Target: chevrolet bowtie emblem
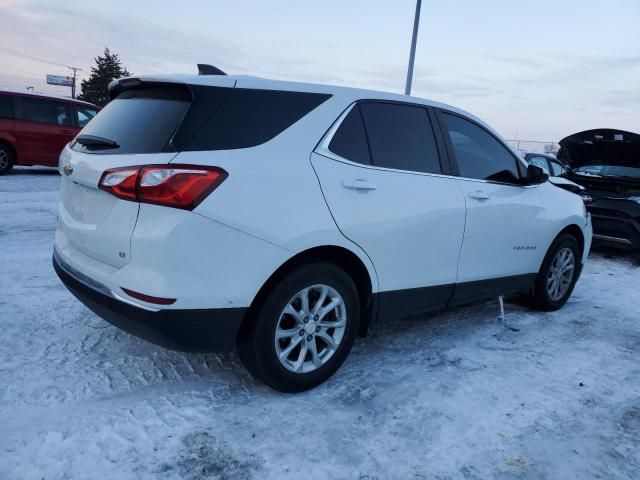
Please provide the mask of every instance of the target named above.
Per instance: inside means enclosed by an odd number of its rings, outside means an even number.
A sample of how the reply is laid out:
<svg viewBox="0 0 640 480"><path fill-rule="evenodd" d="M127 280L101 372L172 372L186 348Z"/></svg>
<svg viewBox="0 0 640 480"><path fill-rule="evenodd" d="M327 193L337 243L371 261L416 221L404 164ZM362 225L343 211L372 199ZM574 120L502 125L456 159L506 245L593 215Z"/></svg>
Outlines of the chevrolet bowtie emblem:
<svg viewBox="0 0 640 480"><path fill-rule="evenodd" d="M63 168L63 173L67 176L71 176L73 172L73 167L69 165L65 165Z"/></svg>

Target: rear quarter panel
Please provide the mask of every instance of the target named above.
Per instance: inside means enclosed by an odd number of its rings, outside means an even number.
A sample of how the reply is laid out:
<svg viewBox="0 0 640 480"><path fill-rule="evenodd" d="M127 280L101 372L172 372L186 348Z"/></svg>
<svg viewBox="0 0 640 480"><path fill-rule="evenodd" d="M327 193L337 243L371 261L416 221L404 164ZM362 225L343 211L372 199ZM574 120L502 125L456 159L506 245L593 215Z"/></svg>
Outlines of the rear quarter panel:
<svg viewBox="0 0 640 480"><path fill-rule="evenodd" d="M253 148L217 151L182 152L171 162L198 165L214 165L224 169L229 173L228 177L194 212L290 251L290 257L309 248L328 245L344 247L356 254L368 269L373 286L373 291L377 291L377 279L374 267L364 251L340 233L327 207L317 178L311 164L311 153L325 132L352 100L347 97L333 96L302 119L267 143Z"/></svg>

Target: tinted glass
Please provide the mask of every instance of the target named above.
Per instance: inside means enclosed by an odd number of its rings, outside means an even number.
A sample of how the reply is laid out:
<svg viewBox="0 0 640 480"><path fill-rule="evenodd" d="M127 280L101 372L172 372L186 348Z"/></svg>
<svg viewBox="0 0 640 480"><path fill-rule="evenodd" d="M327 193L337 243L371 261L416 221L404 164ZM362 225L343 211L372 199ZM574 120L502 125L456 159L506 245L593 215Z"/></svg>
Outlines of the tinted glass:
<svg viewBox="0 0 640 480"><path fill-rule="evenodd" d="M82 129L97 113L95 109L84 107L76 107L78 126Z"/></svg>
<svg viewBox="0 0 640 480"><path fill-rule="evenodd" d="M631 167L616 165L586 165L584 166L580 166L574 169L573 172L584 176L611 177L620 177L632 179L640 179L640 167Z"/></svg>
<svg viewBox="0 0 640 480"><path fill-rule="evenodd" d="M550 173L548 163L546 158L538 156L534 156L529 158L529 163L530 163L541 168L548 174Z"/></svg>
<svg viewBox="0 0 640 480"><path fill-rule="evenodd" d="M519 177L516 165L516 159L493 135L475 124L456 115L444 113L443 115L459 168L461 177L480 179L511 183L519 182Z"/></svg>
<svg viewBox="0 0 640 480"><path fill-rule="evenodd" d="M360 106L364 119L370 145L373 165L390 168L424 172L437 173L441 172L435 140L428 115L426 109L412 106L387 103L373 103L364 103Z"/></svg>
<svg viewBox="0 0 640 480"><path fill-rule="evenodd" d="M99 112L91 122L87 124L82 133L88 135L92 135L112 140L119 144L119 148L111 149L94 149L85 147L74 142L73 149L90 153L102 154L145 153L158 153L164 151L171 138L189 107L191 98L190 94L187 90L180 87L157 87L124 91Z"/></svg>
<svg viewBox="0 0 640 480"><path fill-rule="evenodd" d="M13 97L9 95L0 95L0 118L14 118Z"/></svg>
<svg viewBox="0 0 640 480"><path fill-rule="evenodd" d="M191 104L177 131L170 142L174 150L179 151L187 149L195 136L209 119L232 90L232 88L226 87L219 87L196 85L188 85L193 97Z"/></svg>
<svg viewBox="0 0 640 480"><path fill-rule="evenodd" d="M357 104L344 119L335 133L329 145L329 150L338 155L355 162L366 164L371 164L366 135L360 112Z"/></svg>
<svg viewBox="0 0 640 480"><path fill-rule="evenodd" d="M548 162L550 163L552 171L552 175L555 176L559 176L565 173L566 169L560 164L556 162L552 161Z"/></svg>
<svg viewBox="0 0 640 480"><path fill-rule="evenodd" d="M73 126L70 106L67 104L33 98L21 97L22 113L22 120L27 121L41 123L64 126Z"/></svg>
<svg viewBox="0 0 640 480"><path fill-rule="evenodd" d="M262 144L270 140L288 128L330 97L329 95L300 92L244 89L233 89L189 144L187 150L215 150L247 148Z"/></svg>

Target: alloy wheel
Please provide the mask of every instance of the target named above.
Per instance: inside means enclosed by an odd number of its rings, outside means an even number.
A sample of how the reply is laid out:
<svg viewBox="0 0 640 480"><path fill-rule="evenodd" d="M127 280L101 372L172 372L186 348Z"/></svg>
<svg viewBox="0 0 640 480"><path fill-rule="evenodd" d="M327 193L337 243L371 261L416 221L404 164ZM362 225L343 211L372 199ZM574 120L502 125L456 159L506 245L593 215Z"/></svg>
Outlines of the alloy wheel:
<svg viewBox="0 0 640 480"><path fill-rule="evenodd" d="M4 170L9 164L9 157L7 152L3 150L0 150L0 170Z"/></svg>
<svg viewBox="0 0 640 480"><path fill-rule="evenodd" d="M547 278L547 292L551 301L560 301L570 288L575 272L575 257L572 249L565 247L557 252L551 264Z"/></svg>
<svg viewBox="0 0 640 480"><path fill-rule="evenodd" d="M275 329L275 346L277 358L286 369L296 373L308 373L316 370L324 365L336 352L345 334L347 315L345 303L341 295L333 288L324 284L317 284L305 288L292 297L281 313Z"/></svg>

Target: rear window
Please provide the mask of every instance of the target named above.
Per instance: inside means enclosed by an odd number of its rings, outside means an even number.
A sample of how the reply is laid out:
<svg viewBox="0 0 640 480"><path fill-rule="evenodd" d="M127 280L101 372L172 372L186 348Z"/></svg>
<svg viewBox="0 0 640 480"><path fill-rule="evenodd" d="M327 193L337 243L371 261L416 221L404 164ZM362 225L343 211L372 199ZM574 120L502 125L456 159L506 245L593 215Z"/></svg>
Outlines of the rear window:
<svg viewBox="0 0 640 480"><path fill-rule="evenodd" d="M267 142L296 122L331 96L329 95L299 92L192 86L158 86L124 91L99 112L83 129L82 134L101 137L118 143L119 148L107 148L85 147L76 142L72 148L79 151L102 154L125 154L155 153L170 151L226 150L252 147Z"/></svg>
<svg viewBox="0 0 640 480"><path fill-rule="evenodd" d="M329 98L331 95L301 92L246 89L233 89L214 113L195 136L185 150L222 150L254 147L270 140L288 128Z"/></svg>
<svg viewBox="0 0 640 480"><path fill-rule="evenodd" d="M187 88L180 87L154 87L150 88L127 90L120 94L96 115L83 129L82 134L100 137L114 141L118 144L119 148L97 149L83 146L76 142L72 145L74 150L100 154L129 154L158 153L164 151L189 108L191 101L191 95Z"/></svg>

